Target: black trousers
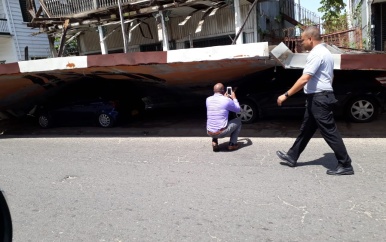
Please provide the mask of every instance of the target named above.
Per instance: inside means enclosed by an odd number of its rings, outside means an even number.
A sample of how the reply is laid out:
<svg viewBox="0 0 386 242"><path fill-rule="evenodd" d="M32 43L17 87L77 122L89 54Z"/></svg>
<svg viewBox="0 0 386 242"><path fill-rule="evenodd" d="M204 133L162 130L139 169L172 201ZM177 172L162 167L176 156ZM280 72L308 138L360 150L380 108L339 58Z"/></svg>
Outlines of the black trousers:
<svg viewBox="0 0 386 242"><path fill-rule="evenodd" d="M307 96L306 110L300 130L301 132L292 146L287 153L292 158L297 161L299 157L318 128L320 131L321 135L334 152L338 162L344 166L351 165L351 160L348 154L342 138L336 126L332 110L337 100L332 92L324 92L326 93L311 94Z"/></svg>

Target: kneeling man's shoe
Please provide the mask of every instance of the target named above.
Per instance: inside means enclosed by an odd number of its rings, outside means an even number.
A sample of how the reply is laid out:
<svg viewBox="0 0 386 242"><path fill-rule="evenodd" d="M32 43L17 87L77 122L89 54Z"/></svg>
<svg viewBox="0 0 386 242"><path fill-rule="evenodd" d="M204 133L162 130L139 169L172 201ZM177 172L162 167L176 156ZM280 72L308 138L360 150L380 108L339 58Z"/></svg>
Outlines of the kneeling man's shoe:
<svg viewBox="0 0 386 242"><path fill-rule="evenodd" d="M213 151L216 152L218 152L220 149L218 143L214 142L212 142Z"/></svg>
<svg viewBox="0 0 386 242"><path fill-rule="evenodd" d="M347 166L344 166L340 164L333 170L327 170L326 174L327 173L329 175L353 175L354 173L353 167L351 165Z"/></svg>
<svg viewBox="0 0 386 242"><path fill-rule="evenodd" d="M289 156L286 152L278 151L276 153L277 155L281 160L285 161L285 164L291 167L295 167L297 162Z"/></svg>
<svg viewBox="0 0 386 242"><path fill-rule="evenodd" d="M240 146L236 143L237 144L229 143L228 148L229 151L237 150L239 147Z"/></svg>

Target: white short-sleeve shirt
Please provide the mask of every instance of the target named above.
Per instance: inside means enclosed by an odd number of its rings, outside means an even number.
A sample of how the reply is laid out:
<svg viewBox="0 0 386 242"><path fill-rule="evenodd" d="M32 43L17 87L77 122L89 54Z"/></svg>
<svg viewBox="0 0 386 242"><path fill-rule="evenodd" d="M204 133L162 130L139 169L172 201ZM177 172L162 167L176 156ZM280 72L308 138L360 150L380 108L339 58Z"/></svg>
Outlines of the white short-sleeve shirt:
<svg viewBox="0 0 386 242"><path fill-rule="evenodd" d="M302 74L307 74L313 76L304 87L304 92L307 94L316 93L324 91L333 91L332 85L333 77L333 73L334 61L332 55L329 50L324 46L326 45L322 43L315 46L310 52L307 58L306 64Z"/></svg>

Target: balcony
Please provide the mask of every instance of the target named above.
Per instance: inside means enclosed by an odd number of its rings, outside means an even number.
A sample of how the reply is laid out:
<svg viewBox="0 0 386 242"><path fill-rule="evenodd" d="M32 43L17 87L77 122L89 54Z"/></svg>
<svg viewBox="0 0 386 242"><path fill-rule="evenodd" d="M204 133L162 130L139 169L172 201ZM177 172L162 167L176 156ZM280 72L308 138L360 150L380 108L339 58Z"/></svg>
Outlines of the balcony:
<svg viewBox="0 0 386 242"><path fill-rule="evenodd" d="M280 7L280 11L284 18L286 20L292 24L296 26L297 25L306 25L304 26L313 25L317 25L321 23L321 20L319 16L318 16L314 13L304 8L298 4L293 2L294 1L282 1Z"/></svg>
<svg viewBox="0 0 386 242"><path fill-rule="evenodd" d="M0 35L10 35L10 32L8 26L7 20L8 19L0 18Z"/></svg>
<svg viewBox="0 0 386 242"><path fill-rule="evenodd" d="M74 17L85 14L89 14L94 12L106 10L109 8L118 7L118 0L42 0L41 2L44 8L46 13L52 18L65 17ZM132 5L142 3L147 3L151 0L121 0L122 5Z"/></svg>

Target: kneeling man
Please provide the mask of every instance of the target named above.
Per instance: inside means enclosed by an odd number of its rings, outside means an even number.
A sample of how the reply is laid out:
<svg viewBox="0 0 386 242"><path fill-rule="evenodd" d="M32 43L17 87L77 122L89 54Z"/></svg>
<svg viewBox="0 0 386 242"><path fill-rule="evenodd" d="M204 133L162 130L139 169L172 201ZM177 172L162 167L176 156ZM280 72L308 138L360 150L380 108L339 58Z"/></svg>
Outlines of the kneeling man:
<svg viewBox="0 0 386 242"><path fill-rule="evenodd" d="M231 91L231 95L225 92L224 85L221 83L217 83L214 87L214 95L209 97L206 99L207 115L207 134L212 137L212 147L215 152L219 151L218 138L223 138L230 135L230 141L228 145L228 151L237 150L239 146L238 145L237 141L241 128L241 118L236 118L228 122L229 111L237 113L240 112L240 106L236 97L235 92Z"/></svg>

